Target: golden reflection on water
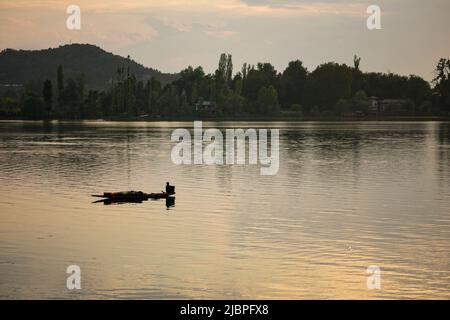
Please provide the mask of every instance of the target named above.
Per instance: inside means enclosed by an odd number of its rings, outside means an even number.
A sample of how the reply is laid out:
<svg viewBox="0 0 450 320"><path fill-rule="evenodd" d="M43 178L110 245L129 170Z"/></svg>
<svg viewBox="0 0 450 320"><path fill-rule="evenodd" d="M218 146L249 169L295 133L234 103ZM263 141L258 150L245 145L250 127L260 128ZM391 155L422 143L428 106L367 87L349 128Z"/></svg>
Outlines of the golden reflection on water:
<svg viewBox="0 0 450 320"><path fill-rule="evenodd" d="M175 127L190 127L193 123L124 123L90 122L78 123L0 122L0 193L7 196L0 198L0 298L225 298L282 299L449 298L450 272L450 182L449 177L450 141L449 123L304 123L286 122L264 123L205 123L203 127L280 128L280 170L277 176L261 177L257 166L174 166L170 160L170 134ZM165 181L170 181L177 186L176 206L168 211L163 201L115 205L93 204L90 194L131 189L156 192L164 187ZM82 291L71 292L65 288L67 265L78 264L82 270ZM382 290L368 290L366 268L376 264L382 268Z"/></svg>

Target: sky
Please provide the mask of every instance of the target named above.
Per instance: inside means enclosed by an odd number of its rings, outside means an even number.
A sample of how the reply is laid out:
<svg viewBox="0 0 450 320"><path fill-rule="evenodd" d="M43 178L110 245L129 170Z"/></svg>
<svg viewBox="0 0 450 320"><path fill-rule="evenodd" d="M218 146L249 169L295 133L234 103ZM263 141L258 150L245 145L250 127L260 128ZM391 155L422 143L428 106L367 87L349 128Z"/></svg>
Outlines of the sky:
<svg viewBox="0 0 450 320"><path fill-rule="evenodd" d="M129 1L111 0L73 0L69 1L51 0L0 0L0 49L44 49L70 43L88 43L97 45L110 52L124 56L130 55L135 61L164 72L177 72L188 66L203 66L206 72L213 72L217 67L219 55L224 52L232 54L236 73L243 63L271 62L281 73L290 61L300 59L311 72L319 64L331 61L352 64L354 53L362 57L361 69L365 71L392 72L405 75L416 74L430 81L433 77L433 70L439 58L450 57L450 37L449 0L323 0L319 1L305 0L133 0ZM366 25L368 6L374 4L381 8L381 30L369 30ZM69 16L66 11L69 5L78 5L81 10L81 30L69 30L66 26L66 21Z"/></svg>

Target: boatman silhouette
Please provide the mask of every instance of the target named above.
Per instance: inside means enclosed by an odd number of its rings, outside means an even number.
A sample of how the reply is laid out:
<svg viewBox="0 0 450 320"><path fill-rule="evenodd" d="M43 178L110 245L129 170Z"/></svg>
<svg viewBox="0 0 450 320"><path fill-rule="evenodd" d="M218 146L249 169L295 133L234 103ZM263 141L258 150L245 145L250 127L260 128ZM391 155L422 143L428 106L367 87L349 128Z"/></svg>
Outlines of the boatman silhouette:
<svg viewBox="0 0 450 320"><path fill-rule="evenodd" d="M171 186L169 182L166 182L166 193L170 195L175 194L175 186Z"/></svg>

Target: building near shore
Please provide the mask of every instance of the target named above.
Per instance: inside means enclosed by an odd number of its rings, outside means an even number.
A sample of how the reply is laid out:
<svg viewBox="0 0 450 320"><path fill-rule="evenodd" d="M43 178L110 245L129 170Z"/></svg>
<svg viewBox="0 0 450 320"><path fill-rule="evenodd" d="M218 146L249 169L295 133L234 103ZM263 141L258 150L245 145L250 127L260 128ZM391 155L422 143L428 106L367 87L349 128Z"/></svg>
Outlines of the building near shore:
<svg viewBox="0 0 450 320"><path fill-rule="evenodd" d="M382 114L391 111L399 110L403 108L408 104L408 100L404 99L381 99L375 96L371 96L369 99L370 104L369 107L369 113L372 114Z"/></svg>
<svg viewBox="0 0 450 320"><path fill-rule="evenodd" d="M199 100L195 106L195 111L198 113L209 116L216 116L218 113L218 109L216 103L211 101L203 100Z"/></svg>

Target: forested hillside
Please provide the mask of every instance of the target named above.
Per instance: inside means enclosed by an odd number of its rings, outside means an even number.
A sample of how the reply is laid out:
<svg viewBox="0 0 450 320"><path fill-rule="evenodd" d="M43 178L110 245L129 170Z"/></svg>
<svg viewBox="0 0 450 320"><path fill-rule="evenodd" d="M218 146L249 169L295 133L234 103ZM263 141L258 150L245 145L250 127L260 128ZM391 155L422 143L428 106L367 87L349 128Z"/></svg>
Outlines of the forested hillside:
<svg viewBox="0 0 450 320"><path fill-rule="evenodd" d="M16 84L25 85L35 82L41 82L47 79L54 81L56 80L56 69L61 65L64 69L66 76L73 77L83 73L86 87L92 89L105 89L109 84L117 72L118 67L129 65L130 73L134 74L138 80L147 80L153 77L164 84L168 83L177 78L177 75L169 74L164 74L157 70L145 67L132 60L107 52L97 46L86 44L72 44L50 49L38 50L17 50L9 49L3 50L0 54L0 85Z"/></svg>

